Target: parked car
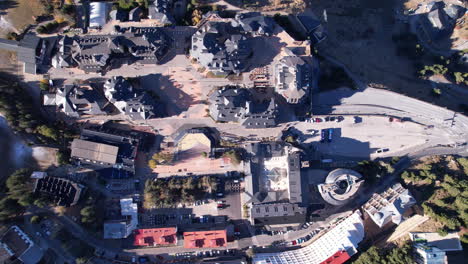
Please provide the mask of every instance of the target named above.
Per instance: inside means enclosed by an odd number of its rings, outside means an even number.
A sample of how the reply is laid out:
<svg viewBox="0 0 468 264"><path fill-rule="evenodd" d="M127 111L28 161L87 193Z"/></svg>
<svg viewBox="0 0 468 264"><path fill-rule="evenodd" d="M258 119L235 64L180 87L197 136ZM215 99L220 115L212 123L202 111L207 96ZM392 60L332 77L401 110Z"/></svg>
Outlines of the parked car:
<svg viewBox="0 0 468 264"><path fill-rule="evenodd" d="M322 142L322 143L326 140L327 136L327 131L326 129L322 129L321 132L321 138L320 142Z"/></svg>
<svg viewBox="0 0 468 264"><path fill-rule="evenodd" d="M227 201L223 200L219 200L218 199L217 204L223 204Z"/></svg>
<svg viewBox="0 0 468 264"><path fill-rule="evenodd" d="M224 195L224 193L220 192L216 193L216 196L219 197L223 197Z"/></svg>
<svg viewBox="0 0 468 264"><path fill-rule="evenodd" d="M224 204L217 204L217 209L220 209L221 210L226 208L226 205Z"/></svg>
<svg viewBox="0 0 468 264"><path fill-rule="evenodd" d="M323 122L323 119L322 118L318 118L318 117L314 119L314 122L318 123Z"/></svg>
<svg viewBox="0 0 468 264"><path fill-rule="evenodd" d="M328 142L332 142L333 130L334 129L330 128L328 130Z"/></svg>
<svg viewBox="0 0 468 264"><path fill-rule="evenodd" d="M336 122L340 122L344 120L344 117L342 116L338 116L336 120Z"/></svg>

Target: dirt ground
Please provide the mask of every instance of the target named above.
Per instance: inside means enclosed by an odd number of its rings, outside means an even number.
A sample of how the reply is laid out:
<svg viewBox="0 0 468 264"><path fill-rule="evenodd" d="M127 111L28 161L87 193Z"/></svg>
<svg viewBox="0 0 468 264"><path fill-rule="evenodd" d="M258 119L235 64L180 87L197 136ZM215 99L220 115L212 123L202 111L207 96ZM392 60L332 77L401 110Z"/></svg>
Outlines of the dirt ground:
<svg viewBox="0 0 468 264"><path fill-rule="evenodd" d="M3 23L0 23L0 37L12 30L18 33L22 31L25 27L34 22L33 16L37 16L44 13L44 8L40 0L5 0L0 2L0 21Z"/></svg>
<svg viewBox="0 0 468 264"><path fill-rule="evenodd" d="M437 98L431 94L432 86L430 82L417 78L414 63L406 57L397 56L396 47L392 39L392 35L406 31L407 25L397 20L395 12L400 11L413 4L403 0L389 0L385 1L363 0L338 0L334 1L322 0L307 0L310 10L323 21L328 33L328 38L319 44L318 48L320 53L328 55L340 61L349 68L349 70L367 84L374 84L381 87L435 104L459 111L460 104L466 103L466 94L454 89L444 89L443 95Z"/></svg>
<svg viewBox="0 0 468 264"><path fill-rule="evenodd" d="M58 149L45 147L34 147L33 150L32 154L38 165L40 169L44 170L50 167L51 166L58 166L57 156L56 155L58 151Z"/></svg>

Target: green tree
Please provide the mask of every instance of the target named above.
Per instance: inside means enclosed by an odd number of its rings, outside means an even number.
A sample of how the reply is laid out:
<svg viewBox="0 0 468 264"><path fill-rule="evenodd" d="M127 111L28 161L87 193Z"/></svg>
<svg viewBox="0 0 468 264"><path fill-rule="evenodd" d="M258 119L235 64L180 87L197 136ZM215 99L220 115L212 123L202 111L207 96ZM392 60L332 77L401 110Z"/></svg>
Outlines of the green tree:
<svg viewBox="0 0 468 264"><path fill-rule="evenodd" d="M55 140L53 141L57 141L59 137L58 131L57 130L46 125L40 125L42 126L38 126L36 130L38 131L36 132L46 137Z"/></svg>
<svg viewBox="0 0 468 264"><path fill-rule="evenodd" d="M30 222L34 224L38 224L41 220L41 218L37 215L35 215L31 217Z"/></svg>
<svg viewBox="0 0 468 264"><path fill-rule="evenodd" d="M384 258L381 256L378 248L374 246L373 246L361 254L356 261L353 262L353 264L362 264L379 263L383 263Z"/></svg>

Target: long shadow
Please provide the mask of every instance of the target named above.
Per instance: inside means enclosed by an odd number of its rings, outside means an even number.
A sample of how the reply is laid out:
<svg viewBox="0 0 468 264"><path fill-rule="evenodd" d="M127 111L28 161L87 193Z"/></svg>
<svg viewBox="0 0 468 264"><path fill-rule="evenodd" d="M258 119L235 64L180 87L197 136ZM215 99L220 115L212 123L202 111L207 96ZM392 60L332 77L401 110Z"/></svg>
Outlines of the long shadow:
<svg viewBox="0 0 468 264"><path fill-rule="evenodd" d="M161 101L166 102L167 112L169 116L178 115L187 110L193 105L201 102L194 99L194 96L184 92L175 84L176 80L168 78L169 76L158 74L152 74L143 76L139 79L143 89L151 90L159 97Z"/></svg>
<svg viewBox="0 0 468 264"><path fill-rule="evenodd" d="M429 72L427 76L421 78L419 73L426 65L441 64L446 66L450 70L444 75L450 82L455 83L453 72L466 72L458 62L459 57L453 47L457 37L449 38L455 27L455 20L447 17L443 14L439 17L446 29L435 28L436 22L430 22L427 13L416 15L404 7L405 1L400 0L386 1L356 0L352 2L344 0L331 1L321 0L307 0L307 4L310 9L326 28L328 33L328 38L316 46L320 54L326 54L340 61L349 68L352 73L366 85L384 88L457 111L467 111L466 95L455 89L442 88L442 96L433 96L431 81L423 80L433 73ZM459 26L458 32L462 31L464 26ZM444 59L440 61L440 55L444 55ZM447 60L451 60L449 64L445 65Z"/></svg>
<svg viewBox="0 0 468 264"><path fill-rule="evenodd" d="M0 15L6 15L8 9L14 8L18 6L18 2L14 0L4 0L0 2Z"/></svg>

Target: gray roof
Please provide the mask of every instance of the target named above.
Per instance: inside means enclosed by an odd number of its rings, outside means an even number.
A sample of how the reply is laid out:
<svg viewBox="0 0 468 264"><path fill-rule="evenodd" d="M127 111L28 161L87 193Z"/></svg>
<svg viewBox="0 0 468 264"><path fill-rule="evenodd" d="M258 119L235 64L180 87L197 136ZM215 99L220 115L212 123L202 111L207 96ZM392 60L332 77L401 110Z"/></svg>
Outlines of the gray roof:
<svg viewBox="0 0 468 264"><path fill-rule="evenodd" d="M104 239L119 239L126 238L127 236L127 226L128 226L126 221L119 221L114 220L105 222L104 221L103 230Z"/></svg>
<svg viewBox="0 0 468 264"><path fill-rule="evenodd" d="M41 39L32 33L27 33L20 42L4 39L0 39L0 48L15 52L17 52L18 61L25 63L23 69L25 73L36 74L38 70L38 65L43 64L47 64L45 59L48 55L48 49L50 44L55 40L52 37L49 42L45 39Z"/></svg>
<svg viewBox="0 0 468 264"><path fill-rule="evenodd" d="M170 12L171 4L172 4L172 0L154 0L153 4L149 5L148 10L148 17L151 19L158 20L160 24L166 25L175 23L175 20Z"/></svg>
<svg viewBox="0 0 468 264"><path fill-rule="evenodd" d="M251 33L258 35L264 35L268 36L272 35L275 27L275 21L270 17L266 17L262 15L258 12L253 12L249 13L241 13L236 15L236 19L232 22L234 26L238 26L242 27L243 31Z"/></svg>
<svg viewBox="0 0 468 264"><path fill-rule="evenodd" d="M112 10L109 14L110 19L115 20L117 20L121 22L124 22L128 20L128 12L124 10L120 9L116 9L118 10Z"/></svg>
<svg viewBox="0 0 468 264"><path fill-rule="evenodd" d="M127 115L133 120L145 120L154 117L158 114L161 115L161 113L158 113L154 110L158 110L158 103L145 91L140 89L136 89L125 79L121 76L115 76L106 81L104 85L104 90L106 98L121 112Z"/></svg>
<svg viewBox="0 0 468 264"><path fill-rule="evenodd" d="M107 5L109 4L105 2L91 2L89 5L89 26L92 27L101 27L105 25L107 21L108 10Z"/></svg>
<svg viewBox="0 0 468 264"><path fill-rule="evenodd" d="M252 96L248 89L242 88L235 86L224 86L214 91L210 97L210 114L216 121L229 122L238 122L247 128L261 128L276 126L277 107L273 97L269 102L259 103L252 101Z"/></svg>
<svg viewBox="0 0 468 264"><path fill-rule="evenodd" d="M120 149L116 146L94 142L80 139L73 139L71 147L71 158L85 159L98 162L99 163L112 164L116 164L118 151Z"/></svg>
<svg viewBox="0 0 468 264"><path fill-rule="evenodd" d="M52 93L44 94L44 99L43 104L47 106L57 106L58 109L64 112L67 116L74 117L79 117L84 114L91 115L103 115L107 113L103 109L106 103L105 99L97 92L94 89L82 87L75 85L64 85L63 87L57 89L56 93Z"/></svg>
<svg viewBox="0 0 468 264"><path fill-rule="evenodd" d="M251 143L245 146L246 150L251 156L249 163L250 171L250 176L249 181L246 185L246 192L251 198L250 202L255 204L277 202L285 202L301 204L302 202L302 184L300 172L300 151L286 143L280 142L262 142L260 143ZM278 168L283 169L288 173L282 178L287 177L287 189L278 191L270 190L267 186L267 179L263 176L266 172L264 162L276 157L287 157L287 168Z"/></svg>
<svg viewBox="0 0 468 264"><path fill-rule="evenodd" d="M271 204L256 204L252 205L251 211L251 216L254 220L254 224L259 225L275 225L284 224L301 223L305 222L306 218L306 214L307 208L301 207L297 204L287 203L275 203Z"/></svg>
<svg viewBox="0 0 468 264"><path fill-rule="evenodd" d="M110 65L111 61L118 62L131 63L137 61L143 64L157 64L166 54L169 48L170 39L162 28L139 28L131 27L129 28L122 28L118 33L111 35L98 35L76 36L72 37L64 36L59 40L58 50L57 54L53 57L52 65L57 68L62 67L73 67L77 66L81 69L87 72L98 72L103 70Z"/></svg>
<svg viewBox="0 0 468 264"><path fill-rule="evenodd" d="M278 61L275 65L275 86L276 92L283 96L288 103L296 104L302 102L304 98L308 96L311 80L311 69L310 65L304 62L300 57L296 56L285 56Z"/></svg>
<svg viewBox="0 0 468 264"><path fill-rule="evenodd" d="M399 182L389 188L385 192L378 194L374 194L370 200L363 206L364 210L368 213L372 220L380 227L384 226L386 224L391 221L396 224L400 224L403 219L403 214L405 211L416 203L416 201L408 190L403 187Z"/></svg>
<svg viewBox="0 0 468 264"><path fill-rule="evenodd" d="M3 242L4 247L8 248L8 251L25 264L34 264L38 263L41 259L44 253L31 239L28 235L21 230L18 226L11 226L8 230L0 239L1 245Z"/></svg>
<svg viewBox="0 0 468 264"><path fill-rule="evenodd" d="M192 37L192 45L190 51L190 55L197 60L200 64L216 74L227 74L234 73L238 74L244 70L247 58L251 53L252 51L247 39L238 28L234 28L231 24L224 22L206 22Z"/></svg>
<svg viewBox="0 0 468 264"><path fill-rule="evenodd" d="M142 7L138 6L130 10L128 19L131 21L137 22L141 20L142 13L143 11Z"/></svg>
<svg viewBox="0 0 468 264"><path fill-rule="evenodd" d="M76 204L80 198L83 187L74 182L67 179L62 178L50 177L44 177L36 180L34 186L34 192L39 193L45 194L52 198L54 202L58 205L63 206L72 206Z"/></svg>

